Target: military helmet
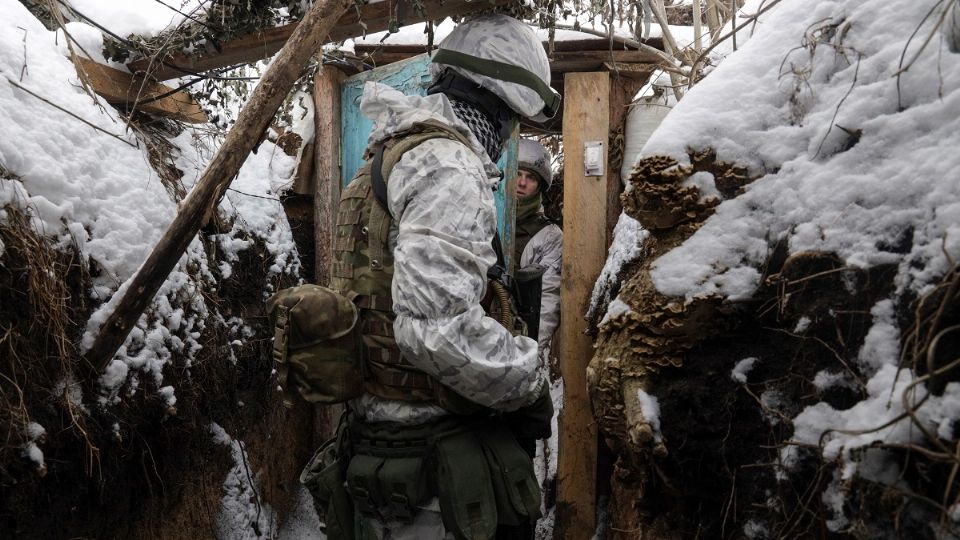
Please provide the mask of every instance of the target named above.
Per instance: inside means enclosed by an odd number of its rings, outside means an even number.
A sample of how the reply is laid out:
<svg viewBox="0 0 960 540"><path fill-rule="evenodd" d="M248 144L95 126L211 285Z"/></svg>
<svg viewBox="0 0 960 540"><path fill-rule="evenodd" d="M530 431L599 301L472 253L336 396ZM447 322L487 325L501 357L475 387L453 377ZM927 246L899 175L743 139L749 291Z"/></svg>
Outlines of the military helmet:
<svg viewBox="0 0 960 540"><path fill-rule="evenodd" d="M549 61L541 43L533 30L526 24L504 14L487 14L466 21L457 26L440 44L432 59L431 73L435 80L448 68L495 94L519 115L539 121L553 117L559 108L560 98L558 93L550 87L550 70Z"/></svg>
<svg viewBox="0 0 960 540"><path fill-rule="evenodd" d="M519 139L519 146L518 168L534 172L540 177L540 191L544 192L548 190L552 183L551 156L549 151L541 144L535 140L527 139Z"/></svg>

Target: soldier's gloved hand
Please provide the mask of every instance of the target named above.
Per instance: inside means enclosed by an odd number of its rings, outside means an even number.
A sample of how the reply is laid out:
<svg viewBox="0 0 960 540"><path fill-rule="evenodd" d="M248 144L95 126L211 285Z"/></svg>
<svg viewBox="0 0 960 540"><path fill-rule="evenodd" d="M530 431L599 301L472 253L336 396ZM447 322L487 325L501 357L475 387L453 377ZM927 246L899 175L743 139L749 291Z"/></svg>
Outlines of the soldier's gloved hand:
<svg viewBox="0 0 960 540"><path fill-rule="evenodd" d="M511 431L517 439L529 439L533 440L549 438L552 432L552 421L554 409L549 390L549 384L544 384L540 395L537 400L530 405L505 414L504 417Z"/></svg>

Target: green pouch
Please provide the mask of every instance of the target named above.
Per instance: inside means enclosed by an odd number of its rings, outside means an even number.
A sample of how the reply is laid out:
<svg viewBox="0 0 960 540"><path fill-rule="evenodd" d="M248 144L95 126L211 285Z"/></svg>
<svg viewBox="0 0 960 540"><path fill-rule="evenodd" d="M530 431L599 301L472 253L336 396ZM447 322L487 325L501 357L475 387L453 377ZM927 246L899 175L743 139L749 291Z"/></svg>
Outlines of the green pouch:
<svg viewBox="0 0 960 540"><path fill-rule="evenodd" d="M541 500L539 488L531 458L522 448L508 431L500 426L496 426L482 437L483 451L489 468L496 499L499 523L507 525L519 525L523 522L533 522L541 516L540 508Z"/></svg>
<svg viewBox="0 0 960 540"><path fill-rule="evenodd" d="M386 500L386 517L397 519L404 522L409 522L416 512L417 506L424 503L429 495L423 457L400 457L396 458L386 458L378 474L380 492Z"/></svg>
<svg viewBox="0 0 960 540"><path fill-rule="evenodd" d="M378 477L380 470L384 463L384 458L365 455L355 455L350 461L347 471L347 486L356 508L361 514L381 518L381 509L386 505L381 492Z"/></svg>
<svg viewBox="0 0 960 540"><path fill-rule="evenodd" d="M284 404L292 407L293 388L297 390L302 398L309 402L336 403L359 397L363 392L362 366L358 356L357 327L359 311L350 299L329 288L316 285L304 285L280 291L267 300L267 311L274 329L273 358L276 364L280 385L285 391Z"/></svg>
<svg viewBox="0 0 960 540"><path fill-rule="evenodd" d="M354 515L352 502L345 486L344 462L339 453L340 441L338 437L325 442L316 452L301 473L299 482L306 487L312 495L319 518L325 525L324 532L329 540L352 540L354 536Z"/></svg>
<svg viewBox="0 0 960 540"><path fill-rule="evenodd" d="M494 499L495 495L485 457L477 437L472 431L444 437L436 442L437 470L437 484L442 517L444 527L458 539L469 540L493 539L497 528L497 508Z"/></svg>

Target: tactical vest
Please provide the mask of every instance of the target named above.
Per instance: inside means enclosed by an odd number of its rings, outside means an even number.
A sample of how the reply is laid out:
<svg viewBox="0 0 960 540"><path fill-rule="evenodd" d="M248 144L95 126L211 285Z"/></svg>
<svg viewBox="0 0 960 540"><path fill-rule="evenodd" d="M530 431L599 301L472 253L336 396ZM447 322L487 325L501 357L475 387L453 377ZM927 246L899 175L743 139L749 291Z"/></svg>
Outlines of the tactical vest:
<svg viewBox="0 0 960 540"><path fill-rule="evenodd" d="M431 139L445 138L469 145L469 141L459 132L439 122L420 123L414 128L385 142L381 148L376 148L342 193L338 210L334 243L335 260L331 274L331 288L352 299L359 310L360 353L364 370L364 390L372 395L391 400L438 404L453 413L471 414L480 408L418 369L404 358L395 340L393 329L395 317L391 295L394 261L389 242L392 219L387 209L378 201L375 193L378 184L371 173L378 164L383 181L380 198L385 200L385 185L393 168L404 153Z"/></svg>

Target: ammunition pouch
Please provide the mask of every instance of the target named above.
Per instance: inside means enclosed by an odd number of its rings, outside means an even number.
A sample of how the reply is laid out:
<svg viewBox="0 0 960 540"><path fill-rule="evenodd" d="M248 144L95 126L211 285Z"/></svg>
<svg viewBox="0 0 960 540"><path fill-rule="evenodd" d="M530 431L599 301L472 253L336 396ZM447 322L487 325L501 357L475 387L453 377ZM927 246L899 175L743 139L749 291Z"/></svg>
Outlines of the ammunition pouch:
<svg viewBox="0 0 960 540"><path fill-rule="evenodd" d="M531 461L499 419L460 417L449 417L424 426L402 427L353 422L350 427L354 454L347 469L346 482L355 507L363 515L381 520L410 521L421 506L438 496L444 528L458 539L494 538L498 525L516 525L534 522L540 515L540 493Z"/></svg>
<svg viewBox="0 0 960 540"><path fill-rule="evenodd" d="M358 338L356 329L359 311L350 299L328 288L315 285L303 285L282 290L267 300L267 310L275 331L273 353L280 385L284 390L284 405L292 407L294 387L307 402L336 403L359 397L363 392L363 379L361 362L357 354Z"/></svg>
<svg viewBox="0 0 960 540"><path fill-rule="evenodd" d="M317 451L302 471L299 480L311 493L318 516L325 526L324 532L329 540L354 540L354 513L353 502L347 490L345 481L349 457L346 451L343 423L336 437L324 443Z"/></svg>

